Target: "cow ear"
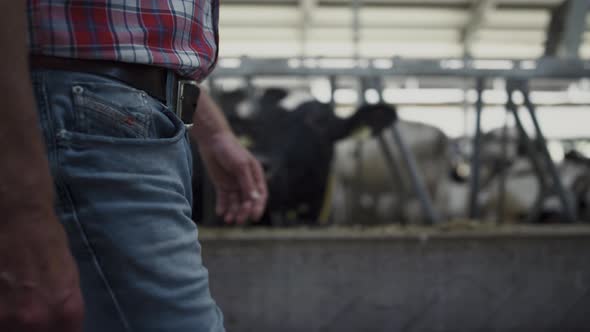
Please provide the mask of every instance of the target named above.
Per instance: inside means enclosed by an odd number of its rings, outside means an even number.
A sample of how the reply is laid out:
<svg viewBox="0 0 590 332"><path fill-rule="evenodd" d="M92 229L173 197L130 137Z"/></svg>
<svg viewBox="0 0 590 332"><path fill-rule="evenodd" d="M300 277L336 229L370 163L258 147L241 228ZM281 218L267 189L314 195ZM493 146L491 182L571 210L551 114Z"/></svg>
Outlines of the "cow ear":
<svg viewBox="0 0 590 332"><path fill-rule="evenodd" d="M357 113L361 123L370 127L373 134L378 134L385 128L396 122L398 119L397 112L395 106L382 103L379 104L363 105L358 109Z"/></svg>
<svg viewBox="0 0 590 332"><path fill-rule="evenodd" d="M287 97L288 93L287 90L279 88L270 88L266 90L265 90L261 98L262 101L266 101L275 104L273 103L278 103L282 100Z"/></svg>
<svg viewBox="0 0 590 332"><path fill-rule="evenodd" d="M361 116L369 121L381 121L385 120L389 122L394 122L398 120L397 110L395 106L383 103L377 104L366 104L360 107L357 112Z"/></svg>
<svg viewBox="0 0 590 332"><path fill-rule="evenodd" d="M237 89L221 93L220 98L218 98L222 101L229 101L232 103L236 104L242 101L247 98L247 91L244 89Z"/></svg>

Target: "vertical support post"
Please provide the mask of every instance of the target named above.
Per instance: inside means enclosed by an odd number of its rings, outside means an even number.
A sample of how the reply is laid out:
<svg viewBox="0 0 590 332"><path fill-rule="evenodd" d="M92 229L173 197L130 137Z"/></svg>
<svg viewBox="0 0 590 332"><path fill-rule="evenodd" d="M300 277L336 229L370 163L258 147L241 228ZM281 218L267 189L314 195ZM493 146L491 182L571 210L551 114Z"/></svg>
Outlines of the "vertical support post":
<svg viewBox="0 0 590 332"><path fill-rule="evenodd" d="M506 185L508 170L508 165L509 165L507 153L508 139L508 110L505 110L505 119L502 131L500 171L499 177L498 190L497 220L498 225L505 221L506 213Z"/></svg>
<svg viewBox="0 0 590 332"><path fill-rule="evenodd" d="M391 147L382 131L377 137L381 149L384 155L385 161L389 169L393 184L399 188L402 196L397 200L395 210L398 211L398 217L403 225L405 222L402 217L403 213L401 213L403 208L406 204L408 196L405 194L409 192L408 188L402 176L403 167L391 151ZM378 102L383 102L383 80L379 77L372 77L371 81L372 83L372 88L376 89L378 93Z"/></svg>
<svg viewBox="0 0 590 332"><path fill-rule="evenodd" d="M308 55L308 51L307 47L309 36L310 25L312 22L312 15L317 5L317 0L299 0L299 5L301 12L300 31L300 55L302 60Z"/></svg>
<svg viewBox="0 0 590 332"><path fill-rule="evenodd" d="M547 194L547 186L542 166L537 157L535 146L529 137L525 129L518 112L518 108L513 99L513 94L516 90L516 83L512 80L507 81L507 89L508 99L506 107L508 111L509 111L513 114L516 126L519 133L519 140L524 146L529 159L537 178L539 185L539 191L532 209L528 214L526 222L528 223L532 223L538 220L542 207L544 201Z"/></svg>
<svg viewBox="0 0 590 332"><path fill-rule="evenodd" d="M362 181L364 172L363 167L363 158L364 140L357 138L354 152L355 164L355 186L351 195L353 203L348 205L355 208L362 207L360 203L361 199L361 190L364 186ZM364 92L366 88L366 82L364 77L358 77L357 86L358 99L357 100L357 106L358 106L364 103Z"/></svg>
<svg viewBox="0 0 590 332"><path fill-rule="evenodd" d="M470 108L467 91L469 90L470 80L466 79L464 79L463 84L463 106L462 104L463 112L463 134L464 136L468 136L469 121L468 117Z"/></svg>
<svg viewBox="0 0 590 332"><path fill-rule="evenodd" d="M538 217L542 209L545 198L550 194L557 195L562 205L563 211L567 221L572 222L576 221L576 212L572 202L567 195L556 168L552 161L541 129L536 118L534 106L530 100L526 82L522 81L510 80L507 85L509 97L507 108L513 112L517 127L530 159L531 163L536 174L540 185L540 191L533 208L528 217L528 222L534 222ZM517 108L512 99L512 93L517 90L522 92L524 99L525 105L530 115L535 129L537 145L528 137L519 115ZM552 180L549 185L546 178L547 171Z"/></svg>
<svg viewBox="0 0 590 332"><path fill-rule="evenodd" d="M527 86L523 86L522 89L525 104L528 110L535 129L536 137L537 141L542 153L542 158L545 164L545 167L548 171L552 180L552 189L554 193L556 193L562 205L566 220L571 223L575 222L577 218L575 208L573 202L567 194L556 167L549 153L546 140L543 134L537 119L535 107L530 100Z"/></svg>
<svg viewBox="0 0 590 332"><path fill-rule="evenodd" d="M472 58L471 49L478 31L484 26L489 15L496 7L498 0L473 0L469 15L469 19L462 32L462 42L464 46L464 58Z"/></svg>
<svg viewBox="0 0 590 332"><path fill-rule="evenodd" d="M412 186L429 223L434 224L440 223L441 219L434 207L431 197L423 180L419 172L418 167L413 154L404 141L395 121L391 127L392 138L398 147L401 157L410 176ZM398 162L391 152L391 148L382 133L378 138L381 149L391 174L393 181L404 187L404 192L406 192L404 182L402 178L402 166ZM382 80L370 77L365 77L362 81L361 89L363 93L361 100L365 100L364 92L370 87L379 90L379 101L382 101Z"/></svg>
<svg viewBox="0 0 590 332"><path fill-rule="evenodd" d="M335 97L335 93L337 86L337 79L335 76L331 76L329 77L330 89L330 106L332 110L334 110L336 106Z"/></svg>
<svg viewBox="0 0 590 332"><path fill-rule="evenodd" d="M579 51L580 47L583 42L583 36L587 26L586 21L587 14L590 9L590 1L586 0L565 0L561 5L555 8L552 12L552 16L547 33L547 37L545 47L545 56L555 56L564 59L575 59L579 58Z"/></svg>
<svg viewBox="0 0 590 332"><path fill-rule="evenodd" d="M524 146L534 171L539 181L543 193L547 187L547 182L546 182L542 165L538 159L534 144L528 135L523 124L518 111L518 107L514 103L512 95L515 90L511 87L514 84L510 82L507 84L508 98L507 109L512 112L514 117L516 126L519 133L519 137L521 142Z"/></svg>
<svg viewBox="0 0 590 332"><path fill-rule="evenodd" d="M353 57L357 60L359 59L360 55L360 16L361 0L351 0L352 18L353 18L352 25L353 51Z"/></svg>
<svg viewBox="0 0 590 332"><path fill-rule="evenodd" d="M432 201L424 183L418 172L417 164L411 152L403 140L397 127L394 122L394 124L391 128L392 137L397 144L400 150L402 158L410 175L410 178L413 184L414 189L419 200L422 208L425 213L430 224L436 224L440 222L440 217L434 208Z"/></svg>
<svg viewBox="0 0 590 332"><path fill-rule="evenodd" d="M475 219L479 218L478 195L480 188L480 161L481 139L481 120L483 109L483 102L482 98L485 82L483 78L478 78L476 84L477 97L476 106L476 113L475 134L473 142L473 147L471 165L471 172L469 212L469 216L471 219Z"/></svg>
<svg viewBox="0 0 590 332"><path fill-rule="evenodd" d="M397 159L393 156L391 148L389 144L382 133L377 136L380 148L384 156L385 161L389 170L390 175L394 186L397 186L402 194L396 205L396 210L401 212L401 208L402 210L406 199L406 194L408 191L404 182L401 175L402 173L402 168ZM404 224L404 220L401 220L401 223ZM401 216L401 213L397 216Z"/></svg>
<svg viewBox="0 0 590 332"><path fill-rule="evenodd" d="M245 76L244 78L246 86L246 89L247 95L250 100L254 100L255 94L255 88L253 82L253 77L251 76Z"/></svg>

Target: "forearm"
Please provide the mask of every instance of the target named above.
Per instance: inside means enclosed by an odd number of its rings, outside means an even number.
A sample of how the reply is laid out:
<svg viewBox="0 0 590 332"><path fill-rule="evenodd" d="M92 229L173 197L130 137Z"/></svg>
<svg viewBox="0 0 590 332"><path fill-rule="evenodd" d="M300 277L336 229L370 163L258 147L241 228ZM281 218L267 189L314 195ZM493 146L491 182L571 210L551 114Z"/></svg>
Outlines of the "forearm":
<svg viewBox="0 0 590 332"><path fill-rule="evenodd" d="M202 89L195 114L193 119L194 125L192 128L192 133L198 142L204 142L221 133L231 133L230 127L223 113L217 104L212 99L207 92Z"/></svg>
<svg viewBox="0 0 590 332"><path fill-rule="evenodd" d="M15 1L1 0L0 5L0 20L2 24L0 31L0 44L2 48L0 55L0 98L1 102L0 139L2 146L0 150L0 211L3 215L2 221L17 219L24 214L30 215L35 213L46 214L52 210L52 191L51 180L38 125L28 66L28 53L26 43L25 1Z"/></svg>
<svg viewBox="0 0 590 332"><path fill-rule="evenodd" d="M252 154L242 147L233 133L222 111L206 92L202 91L194 117L195 124L192 128L192 135L197 141L201 159L215 188L216 196L216 213L224 218L226 223L236 222L240 225L248 220L259 220L263 214L268 196L268 192L262 167Z"/></svg>

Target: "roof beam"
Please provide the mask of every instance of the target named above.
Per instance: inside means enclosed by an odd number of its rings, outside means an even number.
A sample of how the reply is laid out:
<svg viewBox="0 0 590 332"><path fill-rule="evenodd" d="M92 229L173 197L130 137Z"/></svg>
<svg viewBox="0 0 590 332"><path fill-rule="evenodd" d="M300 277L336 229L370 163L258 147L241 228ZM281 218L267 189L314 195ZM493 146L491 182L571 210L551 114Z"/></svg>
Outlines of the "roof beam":
<svg viewBox="0 0 590 332"><path fill-rule="evenodd" d="M496 8L497 4L497 0L474 0L470 11L469 20L466 25L462 33L462 41L464 45L464 54L467 58L471 56L471 49L478 31L480 29L485 25L486 20L490 13Z"/></svg>
<svg viewBox="0 0 590 332"><path fill-rule="evenodd" d="M354 57L359 59L360 55L360 33L361 25L360 18L361 4L361 0L352 0L351 4L352 16L352 31L353 41L352 39L354 50Z"/></svg>
<svg viewBox="0 0 590 332"><path fill-rule="evenodd" d="M586 25L586 18L587 14L590 9L590 0L566 0L563 4L553 10L551 21L547 34L547 40L545 50L545 56L554 56L566 59L574 59L579 57L579 51Z"/></svg>
<svg viewBox="0 0 590 332"><path fill-rule="evenodd" d="M307 46L309 38L309 33L312 22L312 16L314 11L318 4L318 0L300 0L299 5L301 13L300 34L301 52L301 56L304 57L307 55Z"/></svg>
<svg viewBox="0 0 590 332"><path fill-rule="evenodd" d="M456 77L461 78L470 77L475 78L479 77L492 78L499 77L517 79L552 78L576 79L590 77L590 61L574 60L564 60L552 58L546 58L535 62L535 67L525 66L525 62L504 60L496 60L501 66L488 64L484 67L468 66L461 65L456 68L441 65L441 60L407 59L393 59L393 66L386 68L379 68L375 66L376 59L370 59L373 65L369 68L355 67L355 61L349 58L341 58L345 63L332 63L339 58L330 59L309 58L313 63L297 60L298 63L293 63L293 58L262 59L250 58L241 58L238 67L226 67L220 66L212 73L213 77L276 76L336 76L340 77L351 76L401 77L416 76ZM488 63L490 60L480 60ZM462 64L463 60L456 60Z"/></svg>

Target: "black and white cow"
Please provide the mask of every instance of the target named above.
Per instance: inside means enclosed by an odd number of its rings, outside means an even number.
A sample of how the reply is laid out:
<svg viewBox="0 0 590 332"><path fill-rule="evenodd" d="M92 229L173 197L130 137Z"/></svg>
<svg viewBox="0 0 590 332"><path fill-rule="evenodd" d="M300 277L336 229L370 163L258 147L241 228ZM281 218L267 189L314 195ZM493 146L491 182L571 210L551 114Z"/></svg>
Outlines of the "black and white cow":
<svg viewBox="0 0 590 332"><path fill-rule="evenodd" d="M392 129L386 128L381 134L398 166L393 169L387 163L379 140L375 136L345 139L337 145L335 161L333 165L336 189L334 193L334 221L339 224L354 223L422 223L428 218L420 205L398 147L391 134ZM425 124L399 120L396 125L401 137L416 161L419 173L432 199L434 207L440 216L446 219L450 196L448 195L450 166L449 153L449 139L440 129Z"/></svg>
<svg viewBox="0 0 590 332"><path fill-rule="evenodd" d="M503 134L502 129L493 130L482 137L481 146L481 166L480 175L481 191L479 197L479 203L482 218L493 220L497 219L500 197L499 191L502 172L505 172L504 221L509 222L520 222L527 220L535 204L541 189L538 177L527 154L526 149L519 136L518 131L514 128L508 128L506 138L506 148L504 157L502 152ZM579 153L571 150L556 166L560 178L565 188L567 196L574 201L580 220L586 221L590 220L589 209L590 198L589 194L590 184L590 161ZM545 201L536 222L560 222L564 219L562 208L559 201L556 197L551 197ZM461 187L466 196L468 189L468 175L463 177L456 177L464 183ZM471 156L471 151L463 151L463 163L468 163ZM543 177L550 179L545 170Z"/></svg>
<svg viewBox="0 0 590 332"><path fill-rule="evenodd" d="M268 89L260 97L252 99L243 90L220 95L217 99L236 134L262 163L266 171L269 194L268 206L261 223L268 225L304 223L312 224L317 222L323 205L336 142L348 136L357 128L368 125L375 133L391 124L395 118L395 110L389 105L369 105L359 108L354 115L346 119L338 118L330 106L309 98L301 98L295 103L288 92L282 89ZM199 220L204 208L197 197L195 217ZM196 180L195 189L199 197L199 187L204 185Z"/></svg>

